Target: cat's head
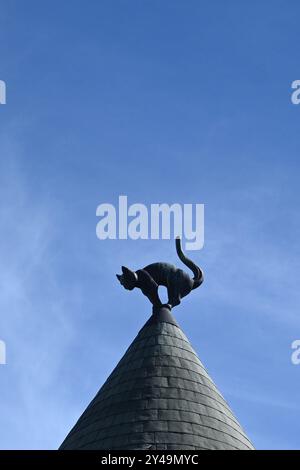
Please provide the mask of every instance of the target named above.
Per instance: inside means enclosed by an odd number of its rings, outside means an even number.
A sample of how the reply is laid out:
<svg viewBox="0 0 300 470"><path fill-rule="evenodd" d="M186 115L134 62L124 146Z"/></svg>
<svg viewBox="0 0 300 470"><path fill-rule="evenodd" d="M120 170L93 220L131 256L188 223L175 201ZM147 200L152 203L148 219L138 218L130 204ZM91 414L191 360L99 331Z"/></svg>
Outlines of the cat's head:
<svg viewBox="0 0 300 470"><path fill-rule="evenodd" d="M128 290L132 290L136 287L137 281L137 274L129 269L123 266L122 265L122 270L123 274L119 275L119 274L116 275L119 281L124 288Z"/></svg>

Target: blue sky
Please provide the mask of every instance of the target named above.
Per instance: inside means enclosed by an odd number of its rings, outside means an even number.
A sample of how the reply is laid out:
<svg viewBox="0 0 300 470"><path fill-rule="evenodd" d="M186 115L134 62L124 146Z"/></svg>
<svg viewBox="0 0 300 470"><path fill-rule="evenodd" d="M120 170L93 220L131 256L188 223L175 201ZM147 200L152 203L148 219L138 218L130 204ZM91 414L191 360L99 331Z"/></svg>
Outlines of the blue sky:
<svg viewBox="0 0 300 470"><path fill-rule="evenodd" d="M300 366L291 365L291 341L300 338L299 247L299 140L300 106L291 105L291 82L300 78L298 54L300 4L296 1L180 1L134 0L25 2L0 0L0 79L7 83L7 105L0 105L0 286L0 338L7 344L7 365L0 367L0 449L34 449L57 448L151 313L148 301L138 292L125 292L114 278L123 263L137 269L153 261L164 260L179 264L171 241L101 241L96 238L96 207L103 202L117 203L119 194L128 194L129 203L205 203L205 244L203 250L191 254L205 271L205 284L191 295L173 312L209 372L257 448L299 448L300 411L299 396Z"/></svg>

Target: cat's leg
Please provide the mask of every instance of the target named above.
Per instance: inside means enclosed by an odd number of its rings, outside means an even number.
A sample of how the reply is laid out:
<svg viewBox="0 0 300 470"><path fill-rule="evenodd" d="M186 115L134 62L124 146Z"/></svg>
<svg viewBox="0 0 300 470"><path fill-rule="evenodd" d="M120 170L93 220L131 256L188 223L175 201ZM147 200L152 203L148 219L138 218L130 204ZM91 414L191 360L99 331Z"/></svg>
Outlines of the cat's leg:
<svg viewBox="0 0 300 470"><path fill-rule="evenodd" d="M171 298L168 302L172 307L174 307L180 304L181 302L181 300L179 296Z"/></svg>
<svg viewBox="0 0 300 470"><path fill-rule="evenodd" d="M181 297L179 292L178 291L178 286L176 285L172 285L171 283L171 285L167 287L168 293L168 304L170 304L172 308L180 304L181 302Z"/></svg>
<svg viewBox="0 0 300 470"><path fill-rule="evenodd" d="M139 270L135 273L138 275L138 280L137 287L138 287L142 290L143 294L147 297L154 306L161 306L162 304L159 298L158 293L158 285L150 275L148 272L142 269L143 270Z"/></svg>

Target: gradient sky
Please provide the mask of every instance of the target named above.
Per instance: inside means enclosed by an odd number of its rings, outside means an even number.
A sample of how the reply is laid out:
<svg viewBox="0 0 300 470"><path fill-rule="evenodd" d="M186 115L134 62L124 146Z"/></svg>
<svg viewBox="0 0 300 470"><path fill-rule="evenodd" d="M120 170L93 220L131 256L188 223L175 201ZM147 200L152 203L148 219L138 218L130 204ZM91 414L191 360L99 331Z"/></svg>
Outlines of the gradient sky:
<svg viewBox="0 0 300 470"><path fill-rule="evenodd" d="M205 270L205 284L189 296L173 313L257 449L300 448L300 409L299 398L300 366L291 365L291 341L300 338L300 294L299 139L300 107L291 103L291 82L299 78L299 25L300 5L298 1L182 0L5 1L0 1L0 79L7 83L7 104L0 106L0 338L7 344L7 365L0 365L0 449L56 449L133 340L151 312L150 305L139 291L125 292L114 278L122 263L136 269L154 261L165 260L179 264L172 241L101 241L96 238L96 207L102 202L116 203L120 194L128 195L129 203L205 203L205 244L203 250L189 253Z"/></svg>

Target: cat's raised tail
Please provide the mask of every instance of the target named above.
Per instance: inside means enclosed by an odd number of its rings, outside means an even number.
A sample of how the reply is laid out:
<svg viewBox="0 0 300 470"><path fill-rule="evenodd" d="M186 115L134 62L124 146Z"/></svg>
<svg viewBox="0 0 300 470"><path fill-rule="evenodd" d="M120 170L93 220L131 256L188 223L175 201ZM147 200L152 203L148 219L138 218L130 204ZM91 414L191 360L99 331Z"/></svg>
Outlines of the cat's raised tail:
<svg viewBox="0 0 300 470"><path fill-rule="evenodd" d="M177 254L181 261L193 272L194 276L193 280L194 282L192 289L194 289L198 287L203 283L204 277L203 272L200 267L197 266L193 261L186 257L182 250L181 245L181 240L179 236L177 236L176 239L176 248Z"/></svg>

